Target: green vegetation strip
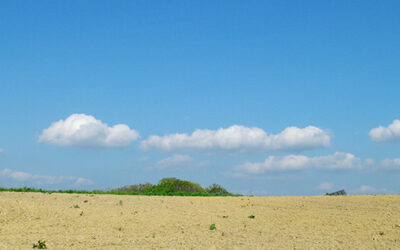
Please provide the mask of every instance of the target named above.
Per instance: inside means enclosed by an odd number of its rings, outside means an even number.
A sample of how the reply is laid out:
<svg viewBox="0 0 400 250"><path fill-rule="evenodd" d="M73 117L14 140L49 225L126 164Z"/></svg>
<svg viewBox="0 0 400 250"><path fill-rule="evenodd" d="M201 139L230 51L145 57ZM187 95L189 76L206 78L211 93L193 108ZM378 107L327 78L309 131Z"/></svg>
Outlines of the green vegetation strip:
<svg viewBox="0 0 400 250"><path fill-rule="evenodd" d="M30 192L49 193L47 194L56 193L90 194L101 194L124 195L135 195L158 196L242 196L238 194L232 194L218 184L214 184L207 188L202 188L199 184L188 181L175 178L164 178L157 183L159 184L153 185L149 183L125 186L107 191L99 190L88 191L82 190L48 190L25 187L21 188L0 188L0 192Z"/></svg>

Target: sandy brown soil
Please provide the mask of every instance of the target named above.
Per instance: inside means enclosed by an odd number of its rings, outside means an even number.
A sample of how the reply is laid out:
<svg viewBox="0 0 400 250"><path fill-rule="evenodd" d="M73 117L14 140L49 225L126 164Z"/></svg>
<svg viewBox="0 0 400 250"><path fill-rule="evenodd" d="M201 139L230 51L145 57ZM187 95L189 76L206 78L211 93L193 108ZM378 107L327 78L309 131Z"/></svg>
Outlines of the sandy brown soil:
<svg viewBox="0 0 400 250"><path fill-rule="evenodd" d="M160 197L134 196L21 193L20 193L1 192L0 197L0 249L32 249L32 244L44 239L49 249L129 249L168 248L179 249L184 248L207 249L330 249L400 249L400 196L370 196L316 197ZM210 225L215 223L217 229L209 230ZM253 214L255 218L249 218Z"/></svg>

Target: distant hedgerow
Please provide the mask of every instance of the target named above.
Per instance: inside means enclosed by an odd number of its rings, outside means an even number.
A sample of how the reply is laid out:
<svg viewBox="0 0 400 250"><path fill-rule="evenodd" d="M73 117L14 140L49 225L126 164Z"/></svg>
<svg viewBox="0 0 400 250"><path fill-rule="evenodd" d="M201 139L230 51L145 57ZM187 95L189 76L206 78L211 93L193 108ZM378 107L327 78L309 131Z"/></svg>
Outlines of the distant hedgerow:
<svg viewBox="0 0 400 250"><path fill-rule="evenodd" d="M120 188L112 189L107 191L99 190L86 191L84 190L45 190L26 187L20 188L0 188L0 192L35 192L52 194L50 193L65 193L88 194L103 194L126 195L143 195L166 196L241 196L229 192L218 184L212 184L209 188L204 188L197 183L192 182L175 178L163 178L155 185L148 183L124 186ZM122 205L122 200L119 204ZM86 204L87 200L84 201Z"/></svg>

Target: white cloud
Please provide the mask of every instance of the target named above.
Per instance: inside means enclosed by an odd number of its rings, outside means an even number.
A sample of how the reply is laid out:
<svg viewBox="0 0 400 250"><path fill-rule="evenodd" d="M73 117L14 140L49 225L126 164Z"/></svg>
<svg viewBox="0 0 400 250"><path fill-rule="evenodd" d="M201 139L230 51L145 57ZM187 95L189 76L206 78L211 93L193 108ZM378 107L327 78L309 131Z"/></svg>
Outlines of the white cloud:
<svg viewBox="0 0 400 250"><path fill-rule="evenodd" d="M368 166L372 166L376 163L375 162L373 159L369 158L366 158L368 159L365 159L365 164Z"/></svg>
<svg viewBox="0 0 400 250"><path fill-rule="evenodd" d="M367 185L363 185L358 188L352 191L353 193L358 194L383 194L388 193L388 190L384 188L377 188Z"/></svg>
<svg viewBox="0 0 400 250"><path fill-rule="evenodd" d="M182 155L176 154L172 156L161 160L156 163L157 168L160 169L166 169L172 167L177 167L186 165L193 162L193 158L187 155Z"/></svg>
<svg viewBox="0 0 400 250"><path fill-rule="evenodd" d="M82 177L62 176L48 176L33 174L25 172L15 171L5 168L7 169L0 170L0 179L3 179L3 182L9 181L16 182L24 184L30 184L42 186L54 185L58 184L62 184L78 186L87 186L95 183L91 180Z"/></svg>
<svg viewBox="0 0 400 250"><path fill-rule="evenodd" d="M302 155L290 155L282 157L270 156L263 162L255 163L247 162L234 168L234 171L241 173L254 174L262 174L266 172L275 171L296 170L300 170L309 168L313 168L327 170L353 170L362 168L362 163L360 159L349 153L337 152L332 155L324 156L313 157L309 157Z"/></svg>
<svg viewBox="0 0 400 250"><path fill-rule="evenodd" d="M0 148L0 156L4 156L3 157L6 155L4 149Z"/></svg>
<svg viewBox="0 0 400 250"><path fill-rule="evenodd" d="M330 146L330 136L328 132L313 126L309 126L305 128L289 127L278 134L269 134L262 129L255 127L249 127L234 125L227 128L221 128L217 130L199 129L195 130L192 134L169 134L161 137L154 135L150 136L147 140L142 141L141 146L142 149L157 149L167 151L186 149L211 150L235 150L244 151L248 150L279 151L304 150L306 149Z"/></svg>
<svg viewBox="0 0 400 250"><path fill-rule="evenodd" d="M87 186L92 185L95 183L92 180L80 177L78 177L74 183L75 186Z"/></svg>
<svg viewBox="0 0 400 250"><path fill-rule="evenodd" d="M400 170L400 158L395 158L397 159L386 159L382 160L380 166L378 166L378 169L387 170Z"/></svg>
<svg viewBox="0 0 400 250"><path fill-rule="evenodd" d="M39 142L51 144L59 146L69 146L92 147L118 147L127 145L138 138L139 136L138 132L130 128L124 124L118 124L111 127L89 115L81 114L73 114L65 120L62 120L52 123L50 127L43 130L43 131L39 138Z"/></svg>
<svg viewBox="0 0 400 250"><path fill-rule="evenodd" d="M322 182L324 183L320 183L316 188L319 190L323 190L328 191L333 189L334 185L333 183L329 182Z"/></svg>
<svg viewBox="0 0 400 250"><path fill-rule="evenodd" d="M371 167L371 170L378 171L400 171L400 158L395 158L393 159L386 159L382 160L379 162L375 163L375 161L371 159L366 159L365 164L366 166Z"/></svg>
<svg viewBox="0 0 400 250"><path fill-rule="evenodd" d="M379 126L378 128L374 128L370 131L369 135L372 140L380 142L399 141L400 141L400 120L394 120L392 124L391 124L387 127Z"/></svg>
<svg viewBox="0 0 400 250"><path fill-rule="evenodd" d="M336 170L359 170L363 168L362 162L361 162L360 158L357 157L349 153L337 152L333 154L333 155L310 158L313 167L321 169Z"/></svg>

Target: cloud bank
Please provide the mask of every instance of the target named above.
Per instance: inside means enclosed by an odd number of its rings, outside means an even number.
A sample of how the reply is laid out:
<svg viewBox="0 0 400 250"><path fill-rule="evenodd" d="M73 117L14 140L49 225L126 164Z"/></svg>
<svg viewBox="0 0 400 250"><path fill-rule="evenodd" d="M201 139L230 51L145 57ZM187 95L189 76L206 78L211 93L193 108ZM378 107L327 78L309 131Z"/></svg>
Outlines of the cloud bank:
<svg viewBox="0 0 400 250"><path fill-rule="evenodd" d="M252 150L275 151L283 151L302 150L330 146L330 136L328 132L313 126L309 126L305 128L289 127L278 134L269 134L262 129L255 127L249 127L234 125L227 128L221 128L217 130L197 129L190 135L182 133L170 134L163 136L152 135L146 140L142 141L141 146L142 149L156 149L166 151L191 149L200 150L234 150L243 151Z"/></svg>
<svg viewBox="0 0 400 250"><path fill-rule="evenodd" d="M380 166L377 168L384 170L400 170L400 158L395 158L397 159L386 159L382 160Z"/></svg>
<svg viewBox="0 0 400 250"><path fill-rule="evenodd" d="M5 179L5 181L11 181L23 184L31 184L39 186L59 185L62 184L77 186L84 186L93 185L94 183L92 180L80 177L64 176L47 176L27 173L27 172L14 171L6 168L7 169L0 170L0 179Z"/></svg>
<svg viewBox="0 0 400 250"><path fill-rule="evenodd" d="M388 190L384 188L377 188L367 185L363 185L358 188L354 190L352 190L352 193L361 194L384 194L388 193Z"/></svg>
<svg viewBox="0 0 400 250"><path fill-rule="evenodd" d="M255 163L247 162L241 165L234 167L234 171L238 173L253 174L263 174L267 172L276 171L301 170L309 168L313 168L325 170L358 170L363 168L362 163L360 159L349 153L337 152L332 155L324 156L313 157L309 157L302 155L290 155L282 157L269 156L264 162Z"/></svg>
<svg viewBox="0 0 400 250"><path fill-rule="evenodd" d="M374 128L370 131L369 135L370 137L373 141L382 142L396 141L400 141L400 120L394 120L392 124L391 124L387 127L379 126L378 128Z"/></svg>
<svg viewBox="0 0 400 250"><path fill-rule="evenodd" d="M119 147L127 145L138 138L139 136L138 132L130 128L124 124L118 124L111 127L89 115L81 114L73 114L66 119L58 121L51 124L48 128L44 129L38 140L40 142L60 146L96 147Z"/></svg>

